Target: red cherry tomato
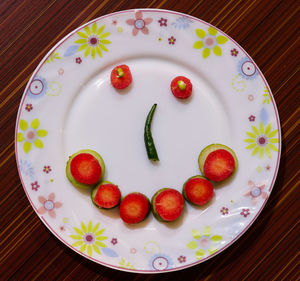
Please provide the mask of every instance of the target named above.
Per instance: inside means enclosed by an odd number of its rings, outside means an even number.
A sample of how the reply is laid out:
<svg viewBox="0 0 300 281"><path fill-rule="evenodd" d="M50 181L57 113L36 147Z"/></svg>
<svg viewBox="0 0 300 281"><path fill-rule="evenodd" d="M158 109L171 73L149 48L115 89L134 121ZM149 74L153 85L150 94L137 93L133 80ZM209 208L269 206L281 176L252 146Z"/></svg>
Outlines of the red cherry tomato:
<svg viewBox="0 0 300 281"><path fill-rule="evenodd" d="M171 90L173 94L176 98L183 99L189 98L192 93L192 85L191 81L187 78L183 76L178 76L173 79L171 83Z"/></svg>

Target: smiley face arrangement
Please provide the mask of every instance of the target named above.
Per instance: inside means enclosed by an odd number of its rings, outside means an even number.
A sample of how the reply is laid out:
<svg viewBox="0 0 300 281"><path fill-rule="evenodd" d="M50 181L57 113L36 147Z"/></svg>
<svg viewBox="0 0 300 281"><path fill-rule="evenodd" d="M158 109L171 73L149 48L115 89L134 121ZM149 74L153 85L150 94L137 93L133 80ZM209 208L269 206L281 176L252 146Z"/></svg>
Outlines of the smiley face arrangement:
<svg viewBox="0 0 300 281"><path fill-rule="evenodd" d="M98 18L74 30L52 48L35 70L24 91L16 122L16 162L24 190L34 210L50 232L74 251L95 262L118 270L146 273L175 271L198 264L220 253L243 235L265 207L275 181L280 161L281 139L279 117L271 90L255 62L238 44L220 30L198 19L172 11L142 9L122 11ZM69 169L71 184L66 175L66 163L76 151L80 154ZM217 143L228 145L238 155L238 171L233 152ZM148 218L138 223L146 214Z"/></svg>
<svg viewBox="0 0 300 281"><path fill-rule="evenodd" d="M185 200L193 205L202 206L210 202L214 195L214 188L212 182L218 182L225 181L233 175L238 167L238 161L234 151L225 145L219 144L211 144L204 148L201 152L198 158L198 162L200 170L203 176L197 175L190 178L183 184L182 193L172 188L164 188L160 189L152 196L151 201L143 194L139 192L131 192L121 199L121 191L117 185L108 181L103 181L105 173L105 164L101 156L95 151L86 149L78 151L69 158L66 168L66 173L67 177L74 187L85 189L91 188L91 199L93 204L97 207L103 209L109 209L114 208L120 205L119 214L122 220L128 224L133 224L142 222L149 214L151 209L155 218L161 222L169 222L177 220L182 214L185 204ZM122 93L122 90L130 86L132 82L132 75L128 65L119 65L114 68L111 73L111 85ZM145 145L148 157L150 161L160 161L155 146L151 132L151 127L153 116L158 104L154 104L149 112L145 122L144 137ZM179 99L186 99L190 97L192 93L192 84L190 80L183 76L178 76L173 79L170 86L172 92L175 97Z"/></svg>

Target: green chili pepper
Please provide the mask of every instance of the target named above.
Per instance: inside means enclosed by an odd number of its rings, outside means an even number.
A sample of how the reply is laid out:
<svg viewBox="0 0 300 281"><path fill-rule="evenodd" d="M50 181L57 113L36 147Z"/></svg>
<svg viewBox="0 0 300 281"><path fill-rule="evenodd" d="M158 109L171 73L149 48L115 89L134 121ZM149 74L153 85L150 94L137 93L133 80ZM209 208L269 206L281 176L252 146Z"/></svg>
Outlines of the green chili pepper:
<svg viewBox="0 0 300 281"><path fill-rule="evenodd" d="M155 161L159 161L159 160L155 146L152 136L151 131L151 125L153 117L157 104L154 104L148 114L145 124L144 134L144 138L146 149L148 156L149 159Z"/></svg>

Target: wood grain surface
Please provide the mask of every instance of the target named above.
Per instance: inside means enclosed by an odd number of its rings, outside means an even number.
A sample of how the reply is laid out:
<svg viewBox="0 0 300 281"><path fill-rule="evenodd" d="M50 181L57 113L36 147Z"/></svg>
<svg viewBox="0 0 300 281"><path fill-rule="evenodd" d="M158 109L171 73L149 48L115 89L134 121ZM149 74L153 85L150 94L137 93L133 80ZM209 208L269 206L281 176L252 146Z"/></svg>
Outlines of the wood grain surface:
<svg viewBox="0 0 300 281"><path fill-rule="evenodd" d="M233 0L229 1L197 0L149 0L145 1L131 0L112 1L108 0L0 0L0 7L0 164L0 177L1 181L0 198L0 280L165 280L299 280L299 205L299 116L299 1L285 0ZM142 7L167 9L181 12L197 17L214 25L224 31L241 45L250 55L261 69L271 88L278 107L282 131L282 155L278 176L270 197L260 216L245 234L233 245L217 256L199 265L177 272L155 275L133 274L110 269L92 262L78 255L55 238L34 212L24 192L17 172L14 148L15 121L20 100L28 80L42 58L56 43L75 28L97 17L116 11Z"/></svg>

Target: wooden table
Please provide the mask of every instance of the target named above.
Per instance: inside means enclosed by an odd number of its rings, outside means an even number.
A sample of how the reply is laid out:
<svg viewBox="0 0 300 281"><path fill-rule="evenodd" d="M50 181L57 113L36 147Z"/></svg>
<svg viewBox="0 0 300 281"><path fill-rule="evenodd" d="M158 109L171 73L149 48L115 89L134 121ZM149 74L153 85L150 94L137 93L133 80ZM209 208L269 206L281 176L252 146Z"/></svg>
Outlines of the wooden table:
<svg viewBox="0 0 300 281"><path fill-rule="evenodd" d="M297 190L299 179L299 153L296 161L299 150L299 125L299 98L297 104L296 97L299 92L297 75L299 68L299 29L299 2L290 0L238 0L232 1L176 0L123 0L117 1L101 0L1 0L0 5L0 109L0 177L1 181L0 198L1 217L0 260L1 280L153 280L295 280L300 277L299 268L299 194ZM138 7L160 8L178 11L192 15L210 23L221 29L238 42L251 56L263 72L272 90L278 107L282 129L282 154L279 172L274 188L265 208L257 220L239 240L226 250L209 261L182 271L159 275L146 275L121 272L94 263L80 256L57 240L44 225L35 213L24 193L17 171L15 159L14 144L15 121L19 104L27 82L40 61L52 46L75 28L97 17L113 12Z"/></svg>

